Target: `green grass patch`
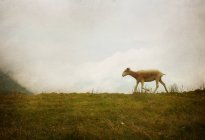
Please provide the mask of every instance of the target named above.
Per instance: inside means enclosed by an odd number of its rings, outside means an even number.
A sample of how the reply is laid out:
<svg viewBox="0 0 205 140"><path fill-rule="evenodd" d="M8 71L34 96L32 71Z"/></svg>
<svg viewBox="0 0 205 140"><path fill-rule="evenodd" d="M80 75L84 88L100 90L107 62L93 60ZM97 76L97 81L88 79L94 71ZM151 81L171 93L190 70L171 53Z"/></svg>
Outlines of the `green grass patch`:
<svg viewBox="0 0 205 140"><path fill-rule="evenodd" d="M28 139L102 139L180 139L205 139L205 94L203 93L165 94L136 94L132 95L120 94L74 94L62 94L52 93L50 94L28 95L17 94L5 95L0 95L0 139L15 139L19 140Z"/></svg>

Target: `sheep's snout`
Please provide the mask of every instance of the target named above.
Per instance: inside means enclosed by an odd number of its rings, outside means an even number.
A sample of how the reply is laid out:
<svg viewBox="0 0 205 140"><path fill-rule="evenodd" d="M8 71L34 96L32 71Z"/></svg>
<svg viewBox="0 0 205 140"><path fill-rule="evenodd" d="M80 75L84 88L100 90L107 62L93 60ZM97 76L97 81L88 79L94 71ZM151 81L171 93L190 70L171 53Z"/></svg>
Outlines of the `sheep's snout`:
<svg viewBox="0 0 205 140"><path fill-rule="evenodd" d="M125 72L124 72L122 73L122 77L124 77L128 74Z"/></svg>

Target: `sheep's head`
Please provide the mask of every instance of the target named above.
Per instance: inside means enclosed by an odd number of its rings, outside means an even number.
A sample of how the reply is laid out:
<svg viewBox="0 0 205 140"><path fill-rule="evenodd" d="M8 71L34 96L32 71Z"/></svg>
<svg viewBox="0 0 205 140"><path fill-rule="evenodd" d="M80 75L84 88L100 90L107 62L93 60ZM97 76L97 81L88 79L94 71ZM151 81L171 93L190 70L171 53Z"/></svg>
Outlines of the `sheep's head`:
<svg viewBox="0 0 205 140"><path fill-rule="evenodd" d="M126 68L122 74L123 77L128 75L130 71L130 68Z"/></svg>

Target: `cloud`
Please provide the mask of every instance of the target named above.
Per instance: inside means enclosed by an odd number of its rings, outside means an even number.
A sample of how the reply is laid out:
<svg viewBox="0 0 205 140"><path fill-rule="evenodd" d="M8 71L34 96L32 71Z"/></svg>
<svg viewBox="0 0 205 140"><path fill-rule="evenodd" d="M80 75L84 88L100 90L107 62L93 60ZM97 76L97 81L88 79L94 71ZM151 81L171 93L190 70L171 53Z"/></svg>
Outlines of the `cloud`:
<svg viewBox="0 0 205 140"><path fill-rule="evenodd" d="M185 59L181 56L174 58L173 57L174 50L168 54L166 50L162 50L158 47L154 47L152 48L141 48L137 49L133 48L125 52L118 52L105 59L101 61L93 62L88 62L80 64L74 65L65 65L65 63L52 63L52 61L39 63L38 65L30 65L26 64L26 69L16 72L14 76L16 79L20 79L21 84L32 90L36 92L47 91L66 91L70 92L74 91L81 92L85 92L94 90L100 92L131 92L135 84L135 80L131 78L122 78L121 73L127 66L134 70L147 69L159 69L167 75L163 77L168 86L174 83L190 88L191 87L196 87L202 82L205 77L203 75L204 71L199 70L204 68L203 64L197 67L193 64L191 66L187 65L194 59L187 56ZM176 59L182 59L180 58L188 60L186 62L182 61L177 63ZM146 85L153 87L154 83Z"/></svg>
<svg viewBox="0 0 205 140"><path fill-rule="evenodd" d="M144 0L135 0L125 1L121 0L111 1L92 1L60 0L33 1L22 0L18 1L1 1L0 16L1 21L0 26L0 68L8 73L22 85L35 92L50 91L61 91L68 92L75 91L84 92L93 90L108 92L131 92L135 82L133 78L122 78L121 73L126 67L130 67L134 70L145 69L159 69L165 73L164 80L168 85L176 83L190 89L195 87L204 82L205 68L203 64L205 59L205 50L204 46L205 42L205 21L204 17L205 13L205 4L202 0L190 1L171 1L155 0L151 2ZM147 85L153 87L154 83Z"/></svg>

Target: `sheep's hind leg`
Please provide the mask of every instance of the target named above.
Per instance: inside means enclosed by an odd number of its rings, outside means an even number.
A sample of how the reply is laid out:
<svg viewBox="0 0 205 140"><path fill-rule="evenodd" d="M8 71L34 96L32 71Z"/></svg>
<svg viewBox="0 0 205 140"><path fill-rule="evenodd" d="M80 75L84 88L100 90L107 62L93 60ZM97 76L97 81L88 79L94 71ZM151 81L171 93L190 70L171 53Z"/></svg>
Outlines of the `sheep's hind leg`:
<svg viewBox="0 0 205 140"><path fill-rule="evenodd" d="M159 81L164 87L167 93L168 93L168 91L164 82L160 79Z"/></svg>
<svg viewBox="0 0 205 140"><path fill-rule="evenodd" d="M143 93L143 91L144 81L141 81L141 93Z"/></svg>
<svg viewBox="0 0 205 140"><path fill-rule="evenodd" d="M156 87L154 91L154 93L155 93L159 86L158 82L160 81L158 80L156 80Z"/></svg>

